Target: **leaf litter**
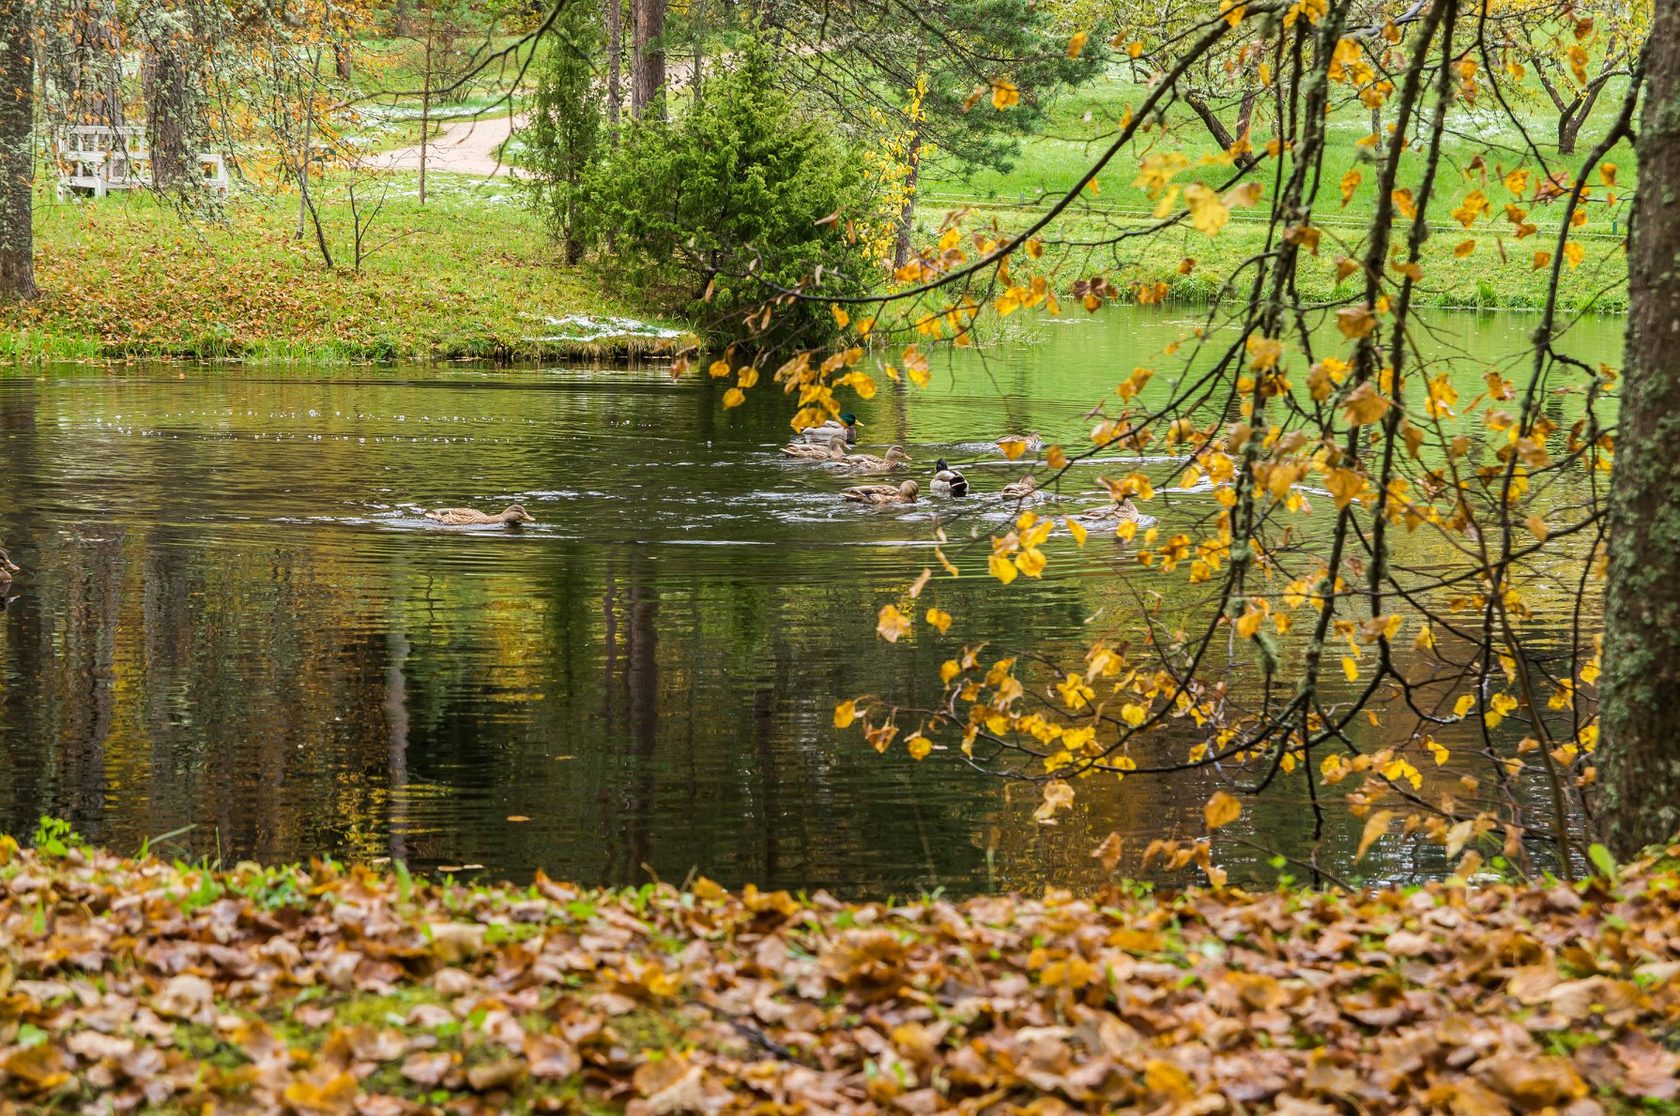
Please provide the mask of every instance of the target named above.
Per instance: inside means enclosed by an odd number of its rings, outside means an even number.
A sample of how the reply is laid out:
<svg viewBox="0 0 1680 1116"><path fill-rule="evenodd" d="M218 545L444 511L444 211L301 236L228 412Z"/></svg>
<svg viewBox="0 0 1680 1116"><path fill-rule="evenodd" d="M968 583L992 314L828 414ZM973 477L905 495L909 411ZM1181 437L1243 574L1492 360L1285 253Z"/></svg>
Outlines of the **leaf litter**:
<svg viewBox="0 0 1680 1116"><path fill-rule="evenodd" d="M334 863L218 871L75 848L56 856L0 842L0 1107L7 1111L289 1112L332 1116L521 1111L728 1112L1335 1112L1590 1113L1671 1108L1680 1096L1680 847L1579 884L1428 885L1356 893L1190 889L862 904L711 884L594 892L538 877L531 887L470 885Z"/></svg>

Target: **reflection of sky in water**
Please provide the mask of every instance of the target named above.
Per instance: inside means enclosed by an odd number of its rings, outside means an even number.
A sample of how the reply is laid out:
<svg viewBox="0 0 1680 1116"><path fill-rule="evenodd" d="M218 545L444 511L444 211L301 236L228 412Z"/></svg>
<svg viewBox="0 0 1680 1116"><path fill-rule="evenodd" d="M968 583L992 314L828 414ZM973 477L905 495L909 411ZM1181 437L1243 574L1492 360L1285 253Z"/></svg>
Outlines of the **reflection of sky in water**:
<svg viewBox="0 0 1680 1116"><path fill-rule="evenodd" d="M786 400L772 388L723 413L715 383L653 371L326 370L61 370L0 380L0 536L25 571L0 622L0 730L12 760L0 774L0 826L18 833L49 811L121 850L190 823L182 851L277 859L325 852L609 881L683 878L692 868L722 880L876 893L1093 882L1089 850L1113 828L1136 856L1150 836L1198 833L1207 779L1089 781L1055 828L1030 823L1037 787L1001 784L951 762L882 758L830 723L836 700L867 694L925 707L939 699L938 663L983 640L997 656L1025 647L1074 663L1092 638L1137 639L1139 604L1160 588L1173 606L1190 604L1183 583L1137 568L1127 547L1098 535L1080 552L1055 542L1044 580L1001 589L983 573L990 541L1018 512L994 494L1031 464L1004 460L992 438L1033 431L1071 447L1088 443L1086 411L1137 365L1171 368L1158 351L1188 327L1163 315L1120 309L953 369L941 356L927 392L888 384L859 410L867 453L902 444L917 462L911 471L875 478L781 458ZM1165 453L1079 463L1034 508L1057 517L1105 502L1099 478L1141 469L1155 481L1162 530L1194 531L1218 508L1211 488L1174 492L1177 459ZM934 581L920 599L957 617L946 638L923 628L895 647L875 636L875 617L932 559L936 525L964 578ZM1285 780L1226 832L1301 853L1311 822L1301 780ZM1490 360L1520 345L1531 318L1437 317L1461 336L1467 398ZM539 521L525 529L441 528L421 518L426 507L471 505L490 511L520 501ZM839 500L846 485L919 479L925 496L913 507L865 508ZM1363 867L1395 874L1434 868L1438 851L1388 841ZM1554 591L1536 594L1535 632L1560 629L1574 592L1562 567ZM1620 322L1585 322L1569 340L1597 360L1616 360ZM967 473L975 494L958 501L927 496L927 478L939 456ZM1264 854L1226 840L1218 854L1239 880L1267 874ZM1345 869L1358 824L1333 808L1327 862ZM1451 552L1421 532L1398 543L1407 562L1440 567ZM1252 693L1253 665L1242 658L1212 666L1239 694ZM1475 741L1458 725L1437 735L1469 761ZM1359 724L1360 745L1380 747L1383 730ZM1329 516L1301 521L1308 548Z"/></svg>

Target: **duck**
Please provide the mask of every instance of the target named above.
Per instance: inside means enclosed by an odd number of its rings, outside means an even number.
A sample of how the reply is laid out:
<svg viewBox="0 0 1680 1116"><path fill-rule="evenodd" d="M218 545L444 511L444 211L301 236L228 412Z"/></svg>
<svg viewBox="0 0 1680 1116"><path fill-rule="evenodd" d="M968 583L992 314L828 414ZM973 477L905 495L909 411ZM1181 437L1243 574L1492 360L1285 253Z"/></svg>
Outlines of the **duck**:
<svg viewBox="0 0 1680 1116"><path fill-rule="evenodd" d="M1019 447L1019 451L1012 456L1018 456L1022 452L1036 453L1044 447L1043 439L1037 431L1024 435L1009 435L999 438L996 443L1008 456L1010 450L1015 447Z"/></svg>
<svg viewBox="0 0 1680 1116"><path fill-rule="evenodd" d="M931 490L935 495L954 496L959 497L967 495L969 486L966 478L958 471L950 468L942 457L936 463L936 470L931 483Z"/></svg>
<svg viewBox="0 0 1680 1116"><path fill-rule="evenodd" d="M866 485L849 488L841 493L843 499L875 506L916 503L919 492L919 486L915 480L906 480L900 485Z"/></svg>
<svg viewBox="0 0 1680 1116"><path fill-rule="evenodd" d="M807 428L796 435L795 440L825 446L837 435L843 437L847 445L855 445L857 438L857 428L860 424L854 413L848 411L841 413L838 420L831 419L819 425Z"/></svg>
<svg viewBox="0 0 1680 1116"><path fill-rule="evenodd" d="M511 528L517 528L523 523L536 523L535 519L520 504L511 504L499 514L489 514L468 508L447 508L427 511L424 517L435 522L452 526L485 525L501 525Z"/></svg>
<svg viewBox="0 0 1680 1116"><path fill-rule="evenodd" d="M22 572L21 568L12 562L6 549L0 546L0 595L12 584L13 575Z"/></svg>
<svg viewBox="0 0 1680 1116"><path fill-rule="evenodd" d="M843 435L836 434L826 444L820 445L807 442L796 442L781 448L783 454L795 459L811 461L840 461L847 457L847 443Z"/></svg>
<svg viewBox="0 0 1680 1116"><path fill-rule="evenodd" d="M1028 499L1036 495L1037 487L1035 478L1030 474L1002 487L1000 494L1004 499L1018 501Z"/></svg>
<svg viewBox="0 0 1680 1116"><path fill-rule="evenodd" d="M858 454L847 457L844 462L851 471L861 473L885 473L911 464L912 460L901 447L895 445L888 449L884 457L867 454Z"/></svg>
<svg viewBox="0 0 1680 1116"><path fill-rule="evenodd" d="M1084 523L1119 526L1129 522L1135 524L1138 529L1143 530L1156 526L1158 522L1157 518L1139 512L1128 496L1106 507L1091 509L1077 514L1073 517Z"/></svg>

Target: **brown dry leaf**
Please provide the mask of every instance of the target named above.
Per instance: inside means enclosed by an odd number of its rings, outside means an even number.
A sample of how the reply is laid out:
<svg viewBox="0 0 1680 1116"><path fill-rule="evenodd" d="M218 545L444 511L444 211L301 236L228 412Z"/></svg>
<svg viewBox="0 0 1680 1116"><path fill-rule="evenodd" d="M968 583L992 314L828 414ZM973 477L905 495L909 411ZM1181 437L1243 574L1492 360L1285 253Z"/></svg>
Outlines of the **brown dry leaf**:
<svg viewBox="0 0 1680 1116"><path fill-rule="evenodd" d="M1111 831L1109 835L1091 852L1090 856L1101 864L1107 872L1113 872L1121 859L1124 841L1120 834Z"/></svg>
<svg viewBox="0 0 1680 1116"><path fill-rule="evenodd" d="M1042 802L1036 809L1033 816L1041 824L1054 824L1054 817L1057 812L1072 805L1076 796L1070 784L1059 779L1054 779L1045 784Z"/></svg>
<svg viewBox="0 0 1680 1116"><path fill-rule="evenodd" d="M1225 791L1221 790L1214 793L1206 802L1203 809L1206 826L1211 831L1219 828L1236 820L1241 815L1242 807L1240 801Z"/></svg>
<svg viewBox="0 0 1680 1116"><path fill-rule="evenodd" d="M1373 812L1367 820L1362 833L1355 857L1356 862L1361 861L1375 842L1385 835L1393 818L1393 811L1386 809Z"/></svg>

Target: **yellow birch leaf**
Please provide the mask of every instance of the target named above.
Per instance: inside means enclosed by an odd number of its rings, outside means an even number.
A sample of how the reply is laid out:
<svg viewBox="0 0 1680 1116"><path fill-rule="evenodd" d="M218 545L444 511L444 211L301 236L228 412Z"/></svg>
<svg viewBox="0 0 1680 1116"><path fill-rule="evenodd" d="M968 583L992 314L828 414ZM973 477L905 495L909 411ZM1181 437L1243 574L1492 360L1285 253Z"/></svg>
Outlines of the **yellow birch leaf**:
<svg viewBox="0 0 1680 1116"><path fill-rule="evenodd" d="M1087 31L1080 30L1075 32L1070 38L1067 48L1067 57L1072 58L1079 58L1089 38Z"/></svg>
<svg viewBox="0 0 1680 1116"><path fill-rule="evenodd" d="M948 613L936 607L930 607L926 613L926 621L943 635L947 632L953 621L953 617Z"/></svg>
<svg viewBox="0 0 1680 1116"><path fill-rule="evenodd" d="M1240 816L1242 808L1240 802L1227 792L1221 790L1214 793L1204 805L1204 817L1208 830L1212 831L1236 820Z"/></svg>
<svg viewBox="0 0 1680 1116"><path fill-rule="evenodd" d="M1043 824L1054 824L1054 814L1073 805L1075 795L1071 786L1063 780L1055 779L1045 785L1042 803L1034 812L1034 819Z"/></svg>
<svg viewBox="0 0 1680 1116"><path fill-rule="evenodd" d="M1362 860L1371 846L1386 833L1393 817L1392 810L1383 809L1373 812L1366 821L1356 853L1355 862Z"/></svg>
<svg viewBox="0 0 1680 1116"><path fill-rule="evenodd" d="M911 630L911 620L893 604L882 605L878 615L877 633L888 642L895 642Z"/></svg>
<svg viewBox="0 0 1680 1116"><path fill-rule="evenodd" d="M1357 660L1351 656L1344 655L1341 660L1342 669L1348 681L1357 681L1360 676L1359 666Z"/></svg>
<svg viewBox="0 0 1680 1116"><path fill-rule="evenodd" d="M745 401L745 394L738 388L732 387L723 395L722 406L727 410L742 405Z"/></svg>
<svg viewBox="0 0 1680 1116"><path fill-rule="evenodd" d="M834 726L838 729L845 729L851 726L857 718L858 712L855 700L847 700L836 705L833 717Z"/></svg>
<svg viewBox="0 0 1680 1116"><path fill-rule="evenodd" d="M1066 522L1067 529L1078 546L1083 547L1088 536L1088 530L1076 520L1069 518Z"/></svg>
<svg viewBox="0 0 1680 1116"><path fill-rule="evenodd" d="M1468 239L1461 242L1455 247L1454 253L1455 258L1463 258L1473 253L1477 246L1477 241L1474 239Z"/></svg>

